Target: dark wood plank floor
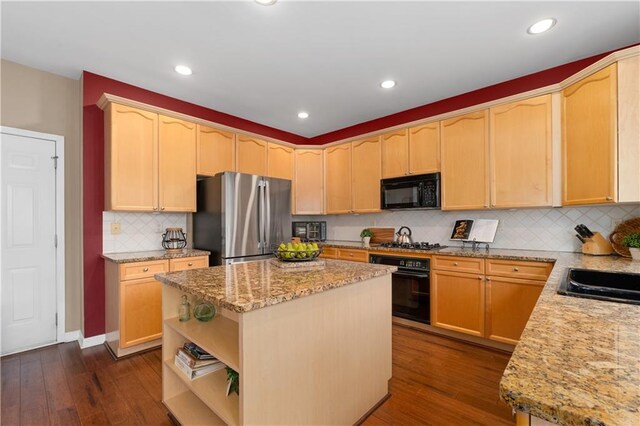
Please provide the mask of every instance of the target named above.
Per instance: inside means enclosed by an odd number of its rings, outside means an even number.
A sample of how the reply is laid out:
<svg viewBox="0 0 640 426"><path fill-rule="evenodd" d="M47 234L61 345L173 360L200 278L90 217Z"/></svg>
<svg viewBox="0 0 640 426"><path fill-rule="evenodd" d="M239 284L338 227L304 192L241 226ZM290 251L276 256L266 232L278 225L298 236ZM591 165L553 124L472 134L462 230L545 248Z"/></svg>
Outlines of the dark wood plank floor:
<svg viewBox="0 0 640 426"><path fill-rule="evenodd" d="M1 425L15 425L171 425L161 401L161 350L155 350L114 362L103 345L81 350L75 341L5 357L0 360L1 378ZM392 396L365 421L365 425L453 425L482 424L487 425L514 424L508 406L500 401L498 395L498 383L510 355L394 325L393 332L393 375L390 388Z"/></svg>

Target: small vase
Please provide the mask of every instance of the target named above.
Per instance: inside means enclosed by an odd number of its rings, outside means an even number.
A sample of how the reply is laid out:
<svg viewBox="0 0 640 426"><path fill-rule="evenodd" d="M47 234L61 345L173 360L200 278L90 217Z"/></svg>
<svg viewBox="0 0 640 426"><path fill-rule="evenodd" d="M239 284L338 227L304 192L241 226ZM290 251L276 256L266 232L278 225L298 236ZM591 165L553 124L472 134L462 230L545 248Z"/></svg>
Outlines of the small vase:
<svg viewBox="0 0 640 426"><path fill-rule="evenodd" d="M370 244L371 237L363 237L363 243L365 247L368 247Z"/></svg>
<svg viewBox="0 0 640 426"><path fill-rule="evenodd" d="M632 258L635 261L640 261L640 248L629 248Z"/></svg>

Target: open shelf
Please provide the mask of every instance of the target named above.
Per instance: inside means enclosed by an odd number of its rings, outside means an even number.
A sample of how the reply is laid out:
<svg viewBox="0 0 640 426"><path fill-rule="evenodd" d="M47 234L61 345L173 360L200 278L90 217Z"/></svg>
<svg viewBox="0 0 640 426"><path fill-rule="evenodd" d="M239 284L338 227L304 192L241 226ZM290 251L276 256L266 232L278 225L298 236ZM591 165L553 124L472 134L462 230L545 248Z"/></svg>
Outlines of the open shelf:
<svg viewBox="0 0 640 426"><path fill-rule="evenodd" d="M228 396L226 395L227 381L226 371L224 368L195 379L190 381L181 370L175 366L173 360L165 360L165 364L175 375L179 377L182 381L209 409L214 411L226 424L235 425L239 425L239 398L237 394L233 393Z"/></svg>
<svg viewBox="0 0 640 426"><path fill-rule="evenodd" d="M188 391L164 401L165 406L169 409L171 413L183 426L192 425L223 425L226 423L214 413L199 399L191 392Z"/></svg>
<svg viewBox="0 0 640 426"><path fill-rule="evenodd" d="M218 314L211 322L200 322L194 319L189 321L180 322L177 317L170 318L165 320L166 325L205 350L236 371L241 373L239 366L239 348L238 323Z"/></svg>

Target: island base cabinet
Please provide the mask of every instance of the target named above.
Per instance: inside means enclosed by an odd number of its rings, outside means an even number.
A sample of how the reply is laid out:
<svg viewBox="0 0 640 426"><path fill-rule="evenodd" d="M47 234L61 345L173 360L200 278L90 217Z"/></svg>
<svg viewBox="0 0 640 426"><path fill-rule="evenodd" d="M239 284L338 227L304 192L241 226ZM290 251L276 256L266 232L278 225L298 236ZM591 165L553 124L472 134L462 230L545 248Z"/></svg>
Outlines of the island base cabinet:
<svg viewBox="0 0 640 426"><path fill-rule="evenodd" d="M221 309L212 321L203 324L194 319L180 323L176 317L182 291L167 285L163 285L163 311L164 323L163 346L163 402L181 424L291 424L302 425L325 424L354 424L388 395L388 382L391 376L391 276L387 275L243 313L237 313ZM240 395L226 396L226 372L222 369L191 381L173 366L174 351L186 341L192 341L234 368L240 374Z"/></svg>
<svg viewBox="0 0 640 426"><path fill-rule="evenodd" d="M484 337L484 315L485 305L484 276L482 275L444 271L433 271L431 275L431 325L479 337Z"/></svg>
<svg viewBox="0 0 640 426"><path fill-rule="evenodd" d="M527 280L492 276L486 278L486 307L487 313L486 318L487 324L485 336L489 339L513 345L517 344L544 286L544 281Z"/></svg>

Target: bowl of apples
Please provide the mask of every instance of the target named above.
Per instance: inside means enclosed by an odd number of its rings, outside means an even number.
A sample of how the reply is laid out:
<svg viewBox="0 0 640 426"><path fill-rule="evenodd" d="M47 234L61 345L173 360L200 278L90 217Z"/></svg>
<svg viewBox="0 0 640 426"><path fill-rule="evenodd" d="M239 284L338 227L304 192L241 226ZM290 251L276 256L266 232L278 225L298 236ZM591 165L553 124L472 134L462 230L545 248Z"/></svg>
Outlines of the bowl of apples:
<svg viewBox="0 0 640 426"><path fill-rule="evenodd" d="M287 262L295 262L310 261L315 259L322 253L322 247L315 242L304 243L302 242L283 242L273 248L274 255L280 260Z"/></svg>

